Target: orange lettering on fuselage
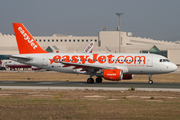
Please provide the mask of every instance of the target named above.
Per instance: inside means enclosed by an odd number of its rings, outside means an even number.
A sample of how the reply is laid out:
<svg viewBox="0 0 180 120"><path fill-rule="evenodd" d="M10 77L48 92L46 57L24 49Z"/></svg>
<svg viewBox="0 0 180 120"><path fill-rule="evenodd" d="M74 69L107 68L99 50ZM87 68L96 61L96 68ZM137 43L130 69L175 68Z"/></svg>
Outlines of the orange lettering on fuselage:
<svg viewBox="0 0 180 120"><path fill-rule="evenodd" d="M88 55L86 56L82 55L80 56L79 56L81 60L82 64L86 64L84 63L86 62L88 57L90 56Z"/></svg>
<svg viewBox="0 0 180 120"><path fill-rule="evenodd" d="M139 61L139 65L141 61L141 58L143 58L144 62L145 65L145 56L135 56L134 59L134 65L136 62L137 58L140 58L138 59Z"/></svg>
<svg viewBox="0 0 180 120"><path fill-rule="evenodd" d="M50 64L54 63L58 63L58 61L75 63L81 62L79 63L84 64L87 62L91 64L98 62L98 63L102 64L106 63L107 60L107 63L111 64L115 62L116 63L123 64L125 63L129 65L132 64L136 64L137 61L140 64L145 64L146 58L145 56L130 56L132 55L126 56L119 56L116 58L114 58L115 56L111 54L106 56L104 55L97 56L100 54L92 54L92 57L89 57L89 55L78 55L80 56L76 55L71 56L69 55L62 55L64 56L57 55L52 58L54 59L48 59L50 60ZM140 62L143 61L143 63Z"/></svg>
<svg viewBox="0 0 180 120"><path fill-rule="evenodd" d="M53 62L57 62L56 61L61 59L61 56L57 55L52 58L54 59L48 59L50 60L50 64L55 63Z"/></svg>
<svg viewBox="0 0 180 120"><path fill-rule="evenodd" d="M93 56L92 60L90 57L88 60L89 63L95 63L97 59L97 56L100 54L92 54Z"/></svg>
<svg viewBox="0 0 180 120"><path fill-rule="evenodd" d="M118 63L123 64L124 62L123 58L121 62L120 58L122 58L120 57L124 58L124 56L119 56L117 59Z"/></svg>
<svg viewBox="0 0 180 120"><path fill-rule="evenodd" d="M114 62L113 60L112 62L112 57L115 57L113 55L109 55L107 56L108 58L108 63L110 63L110 64Z"/></svg>
<svg viewBox="0 0 180 120"><path fill-rule="evenodd" d="M64 59L62 61L66 62L70 62L70 56L66 55L62 57Z"/></svg>
<svg viewBox="0 0 180 120"><path fill-rule="evenodd" d="M72 56L72 61L70 62L75 63L79 62L78 61L78 58L77 60L78 56L77 55L73 55L75 56Z"/></svg>
<svg viewBox="0 0 180 120"><path fill-rule="evenodd" d="M131 64L133 61L132 62L133 58L132 56L127 56L126 55L125 60L127 64ZM127 61L127 58L131 57L129 58L131 58L130 61Z"/></svg>
<svg viewBox="0 0 180 120"><path fill-rule="evenodd" d="M106 61L106 57L104 56L99 56L98 58L98 62L102 64L106 62L105 59Z"/></svg>

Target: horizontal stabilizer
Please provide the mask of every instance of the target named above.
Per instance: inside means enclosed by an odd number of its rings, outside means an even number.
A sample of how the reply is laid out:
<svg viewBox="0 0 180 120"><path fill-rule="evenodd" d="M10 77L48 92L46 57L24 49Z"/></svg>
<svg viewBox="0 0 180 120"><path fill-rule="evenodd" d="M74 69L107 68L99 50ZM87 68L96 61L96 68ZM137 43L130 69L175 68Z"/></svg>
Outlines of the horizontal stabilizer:
<svg viewBox="0 0 180 120"><path fill-rule="evenodd" d="M22 61L23 59L23 61L27 61L32 60L31 58L24 56L13 55L9 55L11 56L7 56L13 60L14 59Z"/></svg>

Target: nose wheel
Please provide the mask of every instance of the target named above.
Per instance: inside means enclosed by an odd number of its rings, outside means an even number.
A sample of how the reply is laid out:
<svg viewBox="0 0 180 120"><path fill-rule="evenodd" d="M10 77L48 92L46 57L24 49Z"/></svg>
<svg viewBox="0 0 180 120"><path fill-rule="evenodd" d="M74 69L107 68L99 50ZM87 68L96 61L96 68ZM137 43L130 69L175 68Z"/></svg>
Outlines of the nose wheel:
<svg viewBox="0 0 180 120"><path fill-rule="evenodd" d="M153 84L153 80L149 80L148 82L149 84Z"/></svg>
<svg viewBox="0 0 180 120"><path fill-rule="evenodd" d="M149 81L148 82L149 84L153 84L152 75L151 74L147 75L149 76Z"/></svg>

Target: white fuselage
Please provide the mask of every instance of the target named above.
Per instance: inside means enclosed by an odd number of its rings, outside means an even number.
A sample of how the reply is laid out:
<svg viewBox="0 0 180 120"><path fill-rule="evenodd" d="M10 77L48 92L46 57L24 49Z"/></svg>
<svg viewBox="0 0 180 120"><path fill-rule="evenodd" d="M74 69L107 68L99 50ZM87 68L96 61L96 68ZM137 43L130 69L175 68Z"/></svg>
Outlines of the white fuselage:
<svg viewBox="0 0 180 120"><path fill-rule="evenodd" d="M91 53L49 53L43 54L45 53L41 54L28 54L12 55L15 56L22 57L20 56L26 57L32 59L28 61L20 60L19 61L19 62L40 68L43 68L49 70L67 73L76 73L89 74L85 71L81 71L82 69L83 68L76 69L75 70L73 66L64 67L64 66L63 62L70 63L78 65L86 65L89 67L97 66L107 68L111 68L122 69L124 74L159 74L172 72L176 70L177 66L173 63L168 61L167 58L160 55L151 54L135 53L106 53L102 54L96 53L89 54Z"/></svg>

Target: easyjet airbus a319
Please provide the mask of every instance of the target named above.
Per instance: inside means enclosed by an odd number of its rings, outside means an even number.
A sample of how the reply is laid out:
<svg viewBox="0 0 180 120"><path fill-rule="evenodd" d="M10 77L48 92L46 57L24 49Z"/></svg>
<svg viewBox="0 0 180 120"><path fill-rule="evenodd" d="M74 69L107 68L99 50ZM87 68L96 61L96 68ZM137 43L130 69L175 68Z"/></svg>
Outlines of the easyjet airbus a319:
<svg viewBox="0 0 180 120"><path fill-rule="evenodd" d="M107 80L116 81L129 79L133 79L133 74L149 74L149 84L153 84L152 77L153 74L158 74L167 73L175 71L177 67L174 63L170 62L167 58L160 55L153 54L131 53L102 53L104 54L96 53L49 53L43 50L28 31L21 23L13 23L16 38L19 51L20 54L16 55L11 55L10 57L12 60L20 62L28 65L35 66L39 68L43 68L48 70L62 72L66 73L85 74L91 76L87 79L87 83L94 83L94 79L91 77L96 76L96 82L101 84L103 78Z"/></svg>

